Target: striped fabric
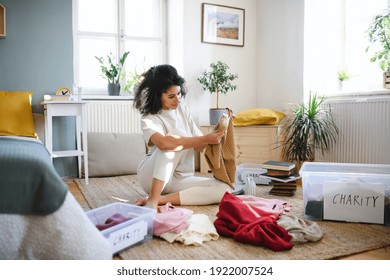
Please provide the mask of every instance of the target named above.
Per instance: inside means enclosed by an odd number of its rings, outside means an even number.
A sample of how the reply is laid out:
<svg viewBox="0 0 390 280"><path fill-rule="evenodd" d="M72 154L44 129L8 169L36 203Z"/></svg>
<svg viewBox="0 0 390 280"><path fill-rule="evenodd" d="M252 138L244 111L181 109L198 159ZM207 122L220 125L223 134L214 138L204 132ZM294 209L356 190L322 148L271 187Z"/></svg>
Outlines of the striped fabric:
<svg viewBox="0 0 390 280"><path fill-rule="evenodd" d="M216 131L220 130L225 129L225 121L227 121L222 118L228 118L229 120L226 133L219 144L207 145L205 152L205 158L214 177L226 183L234 190L234 186L233 184L235 180L236 170L236 145L234 133L234 128L233 123L232 112L233 111L229 110L229 116L224 115L215 127Z"/></svg>

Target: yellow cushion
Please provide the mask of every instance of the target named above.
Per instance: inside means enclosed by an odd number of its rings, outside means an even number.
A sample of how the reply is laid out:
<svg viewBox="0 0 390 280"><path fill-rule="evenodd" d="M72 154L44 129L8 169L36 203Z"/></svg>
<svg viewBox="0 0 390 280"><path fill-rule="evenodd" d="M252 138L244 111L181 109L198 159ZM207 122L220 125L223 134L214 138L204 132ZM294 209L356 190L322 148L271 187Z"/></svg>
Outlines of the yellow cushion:
<svg viewBox="0 0 390 280"><path fill-rule="evenodd" d="M32 92L12 92L4 91L0 90L0 136L19 136L32 137L37 138L34 127L34 125L31 104Z"/></svg>
<svg viewBox="0 0 390 280"><path fill-rule="evenodd" d="M233 121L234 126L245 126L265 124L272 125L278 124L285 116L285 114L281 112L272 109L266 108L259 108L255 109L251 109L247 110L241 112L236 115Z"/></svg>

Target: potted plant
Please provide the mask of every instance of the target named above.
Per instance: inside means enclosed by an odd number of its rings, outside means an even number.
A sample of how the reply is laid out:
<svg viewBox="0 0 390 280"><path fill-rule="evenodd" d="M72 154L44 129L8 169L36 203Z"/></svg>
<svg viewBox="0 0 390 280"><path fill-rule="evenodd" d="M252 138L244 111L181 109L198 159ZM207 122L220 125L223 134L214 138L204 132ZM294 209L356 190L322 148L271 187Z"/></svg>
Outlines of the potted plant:
<svg viewBox="0 0 390 280"><path fill-rule="evenodd" d="M342 90L343 86L343 82L349 80L351 78L351 74L348 72L346 68L342 68L344 69L340 69L337 73L337 75L339 82L339 90Z"/></svg>
<svg viewBox="0 0 390 280"><path fill-rule="evenodd" d="M284 139L281 141L282 149L282 155L285 160L296 162L297 169L298 171L304 161L315 161L315 152L320 150L323 155L335 143L339 132L337 127L334 122L330 108L323 105L326 97L319 97L315 94L310 93L309 99L307 105L303 102L299 105L293 108L291 114L282 120L282 135Z"/></svg>
<svg viewBox="0 0 390 280"><path fill-rule="evenodd" d="M109 95L119 95L120 89L120 85L119 81L124 64L129 53L130 52L125 52L119 60L118 63L116 60L114 56L110 53L110 55L107 55L107 64L103 57L99 57L95 56L95 58L99 61L101 69L101 75L102 77L107 79L108 81L108 91Z"/></svg>
<svg viewBox="0 0 390 280"><path fill-rule="evenodd" d="M219 108L219 94L227 94L227 92L236 90L237 86L230 83L237 78L239 78L237 74L228 73L229 67L226 63L219 61L215 63L211 63L210 66L211 70L209 71L205 70L197 80L199 81L202 86L203 90L207 90L211 94L215 93L217 99L216 104L216 108L210 108L210 124L215 125L218 121L221 115L226 112L226 108Z"/></svg>
<svg viewBox="0 0 390 280"><path fill-rule="evenodd" d="M126 92L131 93L129 94L134 94L135 88L140 81L141 77L141 75L134 67L134 70L129 72L128 75L128 77L125 83L124 90Z"/></svg>
<svg viewBox="0 0 390 280"><path fill-rule="evenodd" d="M387 89L386 77L390 76L390 17L389 10L385 10L383 14L376 15L372 20L367 31L368 39L372 46L376 48L374 54L369 61L373 62L378 62L380 67L384 72L384 85ZM366 52L369 52L370 46L366 47ZM390 83L388 86L390 87Z"/></svg>

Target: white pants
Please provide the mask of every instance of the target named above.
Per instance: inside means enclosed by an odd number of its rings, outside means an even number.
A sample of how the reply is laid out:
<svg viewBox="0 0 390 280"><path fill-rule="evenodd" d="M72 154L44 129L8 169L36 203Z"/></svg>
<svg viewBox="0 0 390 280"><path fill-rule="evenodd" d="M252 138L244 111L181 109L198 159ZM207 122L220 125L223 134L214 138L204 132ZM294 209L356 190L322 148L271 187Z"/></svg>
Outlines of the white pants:
<svg viewBox="0 0 390 280"><path fill-rule="evenodd" d="M181 158L183 152L168 152L157 149L141 163L137 173L138 180L143 189L148 193L150 193L153 178L166 182L162 192L163 195L172 193L179 192L181 205L205 205L219 203L226 191L232 191L229 185L223 182L213 178L202 177L194 176L194 172L180 173L175 170Z"/></svg>

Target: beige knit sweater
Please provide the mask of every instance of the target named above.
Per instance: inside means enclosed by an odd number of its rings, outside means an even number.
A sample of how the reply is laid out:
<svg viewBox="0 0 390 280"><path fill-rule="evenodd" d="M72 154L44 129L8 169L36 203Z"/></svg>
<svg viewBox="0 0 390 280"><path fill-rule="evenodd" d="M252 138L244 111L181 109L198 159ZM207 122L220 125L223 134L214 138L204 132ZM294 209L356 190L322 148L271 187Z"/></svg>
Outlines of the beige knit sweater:
<svg viewBox="0 0 390 280"><path fill-rule="evenodd" d="M207 145L205 152L205 158L214 177L226 183L234 190L234 186L236 171L236 146L234 134L234 129L233 122L232 113L229 109L229 116L225 115L220 119L214 130L219 131L226 128L226 119L223 118L228 118L228 121L226 133L219 144Z"/></svg>

